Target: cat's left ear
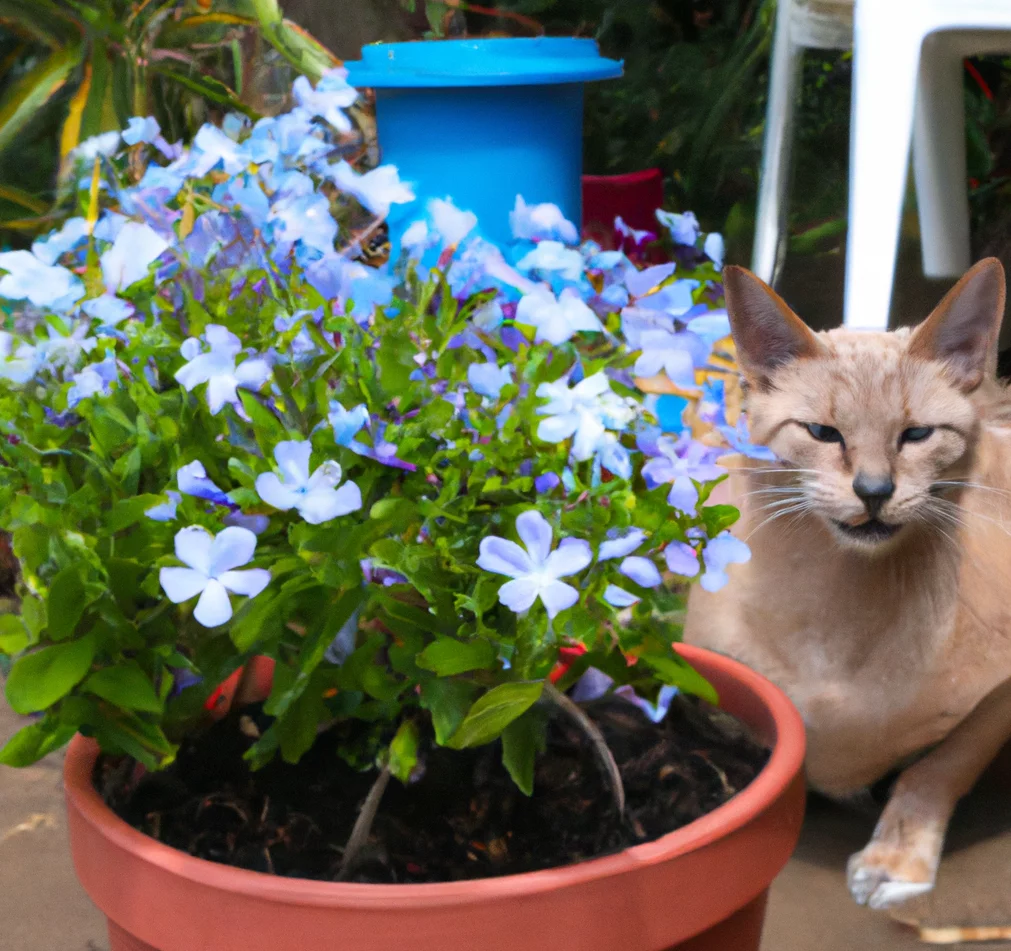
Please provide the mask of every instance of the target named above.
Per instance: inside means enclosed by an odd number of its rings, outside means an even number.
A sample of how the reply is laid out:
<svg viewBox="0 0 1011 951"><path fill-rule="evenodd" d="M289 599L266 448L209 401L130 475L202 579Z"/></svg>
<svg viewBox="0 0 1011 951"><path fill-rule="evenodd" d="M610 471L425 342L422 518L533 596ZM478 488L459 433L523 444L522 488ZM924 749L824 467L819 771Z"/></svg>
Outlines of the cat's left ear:
<svg viewBox="0 0 1011 951"><path fill-rule="evenodd" d="M943 362L953 374L957 384L964 392L971 392L987 377L993 377L996 372L998 336L1005 309L1006 287L1004 268L997 259L992 257L980 261L965 274L929 316L913 333L908 352L911 356Z"/></svg>

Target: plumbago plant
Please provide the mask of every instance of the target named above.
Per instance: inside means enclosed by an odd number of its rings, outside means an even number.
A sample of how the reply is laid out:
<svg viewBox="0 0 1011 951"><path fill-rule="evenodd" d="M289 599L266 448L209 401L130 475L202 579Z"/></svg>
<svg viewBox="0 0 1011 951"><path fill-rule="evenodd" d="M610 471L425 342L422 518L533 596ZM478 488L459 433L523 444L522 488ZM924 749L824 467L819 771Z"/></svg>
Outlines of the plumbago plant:
<svg viewBox="0 0 1011 951"><path fill-rule="evenodd" d="M571 696L616 689L659 718L674 688L713 698L711 687L674 653L687 578L715 591L748 550L727 532L737 510L707 503L724 449L657 426L656 403L635 382L653 376L697 402L698 412L738 450L751 448L725 417L720 387L699 381L729 327L718 303L719 239L701 236L692 216L661 214L685 263L637 270L624 255L584 244L556 207L516 201L508 249L485 242L473 215L442 200L420 209L395 262L376 268L355 259L365 234L347 224L413 199L412 189L388 165L361 175L337 158L355 93L336 69L314 86L299 79L292 111L254 124L236 118L201 130L188 150L167 146L154 119L136 118L121 140L103 142L80 172L80 214L26 251L0 253L0 292L14 307L13 323L0 337L0 518L20 562L20 613L0 617L0 649L16 658L5 686L11 706L37 716L0 751L0 763L28 765L81 732L153 769L170 764L180 742L206 720L205 703L221 681L256 654L277 661L265 711L272 719L247 752L254 767L276 756L296 763L327 725L359 721L341 752L349 762L409 782L428 743L463 749L500 740L505 767L528 794L551 703L581 722L614 779L606 746Z"/></svg>

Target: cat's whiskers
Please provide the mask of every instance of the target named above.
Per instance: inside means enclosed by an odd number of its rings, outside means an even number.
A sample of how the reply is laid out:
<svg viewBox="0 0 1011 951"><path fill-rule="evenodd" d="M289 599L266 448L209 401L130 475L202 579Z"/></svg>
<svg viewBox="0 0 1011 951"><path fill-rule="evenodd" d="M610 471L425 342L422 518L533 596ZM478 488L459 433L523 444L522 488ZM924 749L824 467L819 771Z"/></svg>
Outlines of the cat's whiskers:
<svg viewBox="0 0 1011 951"><path fill-rule="evenodd" d="M805 497L798 500L782 500L778 502L771 502L759 512L775 509L769 517L764 519L747 534L745 542L749 541L756 533L773 522L783 517L796 518L803 514L813 512L813 504L809 498Z"/></svg>

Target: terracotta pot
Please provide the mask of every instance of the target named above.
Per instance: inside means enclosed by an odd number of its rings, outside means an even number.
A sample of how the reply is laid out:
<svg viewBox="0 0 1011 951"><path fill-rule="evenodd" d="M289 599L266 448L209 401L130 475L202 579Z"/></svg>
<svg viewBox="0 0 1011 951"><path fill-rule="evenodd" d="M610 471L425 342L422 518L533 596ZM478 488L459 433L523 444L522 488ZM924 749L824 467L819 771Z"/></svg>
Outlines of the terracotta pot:
<svg viewBox="0 0 1011 951"><path fill-rule="evenodd" d="M767 888L790 856L799 834L804 808L804 731L799 715L779 689L742 665L695 647L678 648L715 686L725 707L748 723L774 748L769 764L746 790L707 816L656 841L568 867L478 881L406 886L343 884L279 878L196 859L146 837L115 816L103 803L90 781L98 750L92 741L76 737L66 758L65 778L73 859L82 884L109 920L110 951L405 951L518 951L544 947L556 951L758 951Z"/></svg>

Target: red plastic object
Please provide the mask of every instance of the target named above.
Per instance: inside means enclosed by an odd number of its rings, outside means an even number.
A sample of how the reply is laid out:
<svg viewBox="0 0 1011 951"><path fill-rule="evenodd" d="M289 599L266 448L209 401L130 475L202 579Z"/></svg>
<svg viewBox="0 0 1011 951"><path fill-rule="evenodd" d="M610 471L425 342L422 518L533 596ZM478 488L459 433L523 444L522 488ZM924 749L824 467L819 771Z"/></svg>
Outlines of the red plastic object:
<svg viewBox="0 0 1011 951"><path fill-rule="evenodd" d="M275 660L265 656L255 656L248 662L251 669L251 679L247 687L248 696L240 698L240 703L255 702L266 699L272 688ZM244 667L241 667L235 671L213 692L205 703L205 709L213 712L216 717L224 716L231 707Z"/></svg>
<svg viewBox="0 0 1011 951"><path fill-rule="evenodd" d="M798 713L779 688L739 663L700 648L678 645L677 649L718 690L722 706L748 723L774 750L765 768L745 790L706 816L658 840L567 867L481 880L413 885L373 885L300 880L249 871L194 858L143 835L111 812L91 781L98 749L94 741L77 736L70 745L64 770L71 847L77 875L94 902L109 919L110 951L402 951L527 951L543 948L565 951L758 951L767 888L794 849L804 813L804 728Z"/></svg>
<svg viewBox="0 0 1011 951"><path fill-rule="evenodd" d="M664 194L662 173L657 167L631 173L605 176L587 175L582 176L583 236L595 241L609 251L621 247L627 252L636 250L630 241L623 241L614 228L615 218L620 216L629 227L658 234L659 225L654 212L663 205ZM639 257L645 260L663 260L663 255L658 249L646 247L639 251Z"/></svg>

